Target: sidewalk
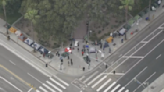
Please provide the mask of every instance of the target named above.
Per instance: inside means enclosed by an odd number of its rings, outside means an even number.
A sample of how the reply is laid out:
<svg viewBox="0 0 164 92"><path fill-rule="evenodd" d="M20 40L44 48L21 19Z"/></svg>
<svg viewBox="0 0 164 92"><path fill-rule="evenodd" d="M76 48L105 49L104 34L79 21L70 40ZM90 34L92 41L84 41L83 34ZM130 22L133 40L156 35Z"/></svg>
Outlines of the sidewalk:
<svg viewBox="0 0 164 92"><path fill-rule="evenodd" d="M95 53L89 54L89 56L91 60L90 66L85 62L81 54L81 49L83 48L82 46L86 44L85 42L83 43L81 39L75 39L78 40L80 45L79 48L79 53L77 50L78 47L75 47L75 51L74 49L71 55L70 53L70 58L69 60L67 59L67 57L62 60L64 61L62 67L61 64L60 57L56 56L55 52L54 55L55 56L51 59L49 59L45 57L43 59L43 56L39 53L33 53L32 48L24 43L18 39L16 35L12 33L10 33L10 36L12 40L20 46L28 51L28 53L30 53L38 59L43 63L45 64L41 65L45 68L46 68L45 65L47 62L49 65L47 69L50 68L68 75L73 76L78 76L83 74L87 72L92 70L95 67L101 62L104 61L99 58L101 58L101 54L99 53L97 54L98 58L97 56L98 61L96 61L96 55ZM164 12L164 8L163 10L161 6L159 9L158 7L156 11L152 11L150 12L151 20L149 22L144 19L149 15L147 13L144 17L139 20L139 23L138 27L135 23L134 25L127 33L127 40L122 43L121 44L121 39L124 39L124 36L118 37L118 36L114 38L114 43L116 43L115 47L114 45L113 47L113 43L109 43L109 45L111 49L111 53L109 53L109 47L104 50L100 49L100 47L98 46L94 46L90 45L88 46L94 47L98 50L101 50L104 54L104 59L108 57L124 44L127 41L137 34L138 33L133 31L135 31L137 28L140 31L152 21L156 18L161 14ZM3 25L5 25L5 20L4 22L1 18L0 21L0 32L3 34L7 33L6 32L6 30ZM73 61L73 66L69 65L68 64L68 60L70 64L70 59L72 59ZM85 71L82 71L82 67L85 67ZM133 35L131 35L131 31L132 32L134 32ZM163 1L161 5L163 5L164 3ZM34 59L33 62L36 62ZM83 55L86 56L86 54Z"/></svg>
<svg viewBox="0 0 164 92"><path fill-rule="evenodd" d="M164 74L163 74L153 82L146 88L141 92L164 92Z"/></svg>

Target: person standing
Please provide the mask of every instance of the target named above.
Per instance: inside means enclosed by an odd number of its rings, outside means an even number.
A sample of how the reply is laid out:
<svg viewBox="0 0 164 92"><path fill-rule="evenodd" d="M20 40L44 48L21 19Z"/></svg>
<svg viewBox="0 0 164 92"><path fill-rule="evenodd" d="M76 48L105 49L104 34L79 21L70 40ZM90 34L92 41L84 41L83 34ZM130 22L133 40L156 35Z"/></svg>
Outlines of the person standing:
<svg viewBox="0 0 164 92"><path fill-rule="evenodd" d="M77 48L77 49L79 53L79 48Z"/></svg>
<svg viewBox="0 0 164 92"><path fill-rule="evenodd" d="M69 61L69 57L68 55L68 59Z"/></svg>
<svg viewBox="0 0 164 92"><path fill-rule="evenodd" d="M82 50L82 57L84 53Z"/></svg>
<svg viewBox="0 0 164 92"><path fill-rule="evenodd" d="M73 65L72 58L71 60L71 65Z"/></svg>

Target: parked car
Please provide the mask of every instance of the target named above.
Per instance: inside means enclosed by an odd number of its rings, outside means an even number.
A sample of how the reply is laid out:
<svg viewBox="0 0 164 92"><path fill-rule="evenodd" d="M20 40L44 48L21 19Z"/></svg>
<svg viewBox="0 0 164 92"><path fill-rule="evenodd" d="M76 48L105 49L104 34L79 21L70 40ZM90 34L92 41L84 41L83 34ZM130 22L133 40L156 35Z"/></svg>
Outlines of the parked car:
<svg viewBox="0 0 164 92"><path fill-rule="evenodd" d="M42 54L44 53L46 55L49 51L45 48L41 46L38 51Z"/></svg>
<svg viewBox="0 0 164 92"><path fill-rule="evenodd" d="M34 41L28 38L24 40L24 44L25 43L30 46L34 43Z"/></svg>
<svg viewBox="0 0 164 92"><path fill-rule="evenodd" d="M40 45L37 43L33 43L32 46L35 50L39 50L41 46L42 45Z"/></svg>

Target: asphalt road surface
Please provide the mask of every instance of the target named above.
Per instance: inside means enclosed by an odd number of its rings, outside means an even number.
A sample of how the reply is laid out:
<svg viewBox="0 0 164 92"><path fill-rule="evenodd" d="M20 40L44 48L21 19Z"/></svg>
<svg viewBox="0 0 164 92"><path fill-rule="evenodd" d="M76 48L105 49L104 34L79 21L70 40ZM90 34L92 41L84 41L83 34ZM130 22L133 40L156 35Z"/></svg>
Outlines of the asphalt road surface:
<svg viewBox="0 0 164 92"><path fill-rule="evenodd" d="M97 66L94 70L87 74L81 77L77 80L76 78L73 83L79 87L79 88L84 90L84 92L96 92L94 91L101 92L140 92L148 85L163 73L164 73L164 70L162 66L163 64L162 60L164 59L162 56L164 51L164 39L164 34L163 29L164 25L164 21L163 16L164 18L164 12L162 15L152 22L134 37L128 41L125 45L120 48L112 55L105 60L104 59L105 63L102 62L101 64ZM107 69L105 68L106 64L108 65Z"/></svg>
<svg viewBox="0 0 164 92"><path fill-rule="evenodd" d="M3 53L0 53L0 67L5 71L4 74L9 72L10 76L7 80L10 82L12 82L13 85L16 83L10 80L10 77L11 77L18 80L20 82L25 86L27 87L22 87L22 85L15 85L16 86L21 90L24 92L34 92L34 90L38 90L35 92L67 92L78 91L80 90L70 84L72 79L70 77L63 75L58 75L59 77L55 76L57 75L47 77L43 74L30 65L25 62L25 61L18 57L2 46L0 46L0 51ZM0 86L2 88L6 90L8 91L6 92L10 92L10 89L11 91L12 92L17 92L19 91L15 91L17 89L13 89L14 91L11 90L10 87L8 90L5 85L7 85L4 81L1 82L5 84L4 86ZM68 81L62 80L64 79L70 80ZM3 78L6 78L6 76L3 76ZM1 72L0 71L0 76L1 76ZM44 67L46 66L41 66ZM1 77L0 78L1 80Z"/></svg>

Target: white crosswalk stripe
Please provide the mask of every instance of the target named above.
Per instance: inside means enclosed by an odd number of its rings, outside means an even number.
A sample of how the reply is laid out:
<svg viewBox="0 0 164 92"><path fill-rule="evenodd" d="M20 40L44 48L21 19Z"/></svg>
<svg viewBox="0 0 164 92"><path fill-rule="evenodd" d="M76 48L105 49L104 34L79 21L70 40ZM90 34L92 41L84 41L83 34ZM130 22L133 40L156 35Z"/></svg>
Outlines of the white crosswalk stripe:
<svg viewBox="0 0 164 92"><path fill-rule="evenodd" d="M114 89L113 88L111 92L115 92L115 90L116 90L122 85L118 84Z"/></svg>
<svg viewBox="0 0 164 92"><path fill-rule="evenodd" d="M55 79L52 78L50 77L49 80L46 81L46 82L41 85L41 86L39 86L39 89L36 90L36 92L40 92L41 91L41 92L63 92L63 90L62 89L66 89L65 84L66 86L69 86L69 84L58 78L57 79L55 78ZM62 85L63 83L64 85ZM56 79L56 80L55 80Z"/></svg>
<svg viewBox="0 0 164 92"><path fill-rule="evenodd" d="M128 88L125 92L129 92Z"/></svg>
<svg viewBox="0 0 164 92"><path fill-rule="evenodd" d="M57 92L55 91L47 85L43 83L43 87L44 86L52 92Z"/></svg>
<svg viewBox="0 0 164 92"><path fill-rule="evenodd" d="M122 87L122 88L118 90L118 92L122 92L125 88L126 87Z"/></svg>
<svg viewBox="0 0 164 92"><path fill-rule="evenodd" d="M66 89L66 87L62 85L52 78L50 78L50 80L57 84L59 86L63 88L64 89Z"/></svg>
<svg viewBox="0 0 164 92"><path fill-rule="evenodd" d="M109 79L102 85L96 90L98 92L111 81L111 78Z"/></svg>
<svg viewBox="0 0 164 92"><path fill-rule="evenodd" d="M69 84L65 82L56 76L54 76L54 77L67 86L69 86Z"/></svg>
<svg viewBox="0 0 164 92"><path fill-rule="evenodd" d="M94 88L96 86L102 81L106 78L108 77L106 76L105 76L102 78L91 87Z"/></svg>
<svg viewBox="0 0 164 92"><path fill-rule="evenodd" d="M106 92L113 87L116 83L117 82L113 82L109 87L108 85L108 88L103 91Z"/></svg>
<svg viewBox="0 0 164 92"><path fill-rule="evenodd" d="M62 90L58 88L53 84L51 82L47 81L47 83L56 89L60 92L62 92Z"/></svg>
<svg viewBox="0 0 164 92"><path fill-rule="evenodd" d="M85 80L82 82L86 83L88 81L99 72L97 71L95 72L91 75Z"/></svg>
<svg viewBox="0 0 164 92"><path fill-rule="evenodd" d="M49 92L41 86L38 88L45 92Z"/></svg>
<svg viewBox="0 0 164 92"><path fill-rule="evenodd" d="M88 85L90 85L100 77L102 75L98 75L98 76L93 79L93 80L88 83Z"/></svg>

